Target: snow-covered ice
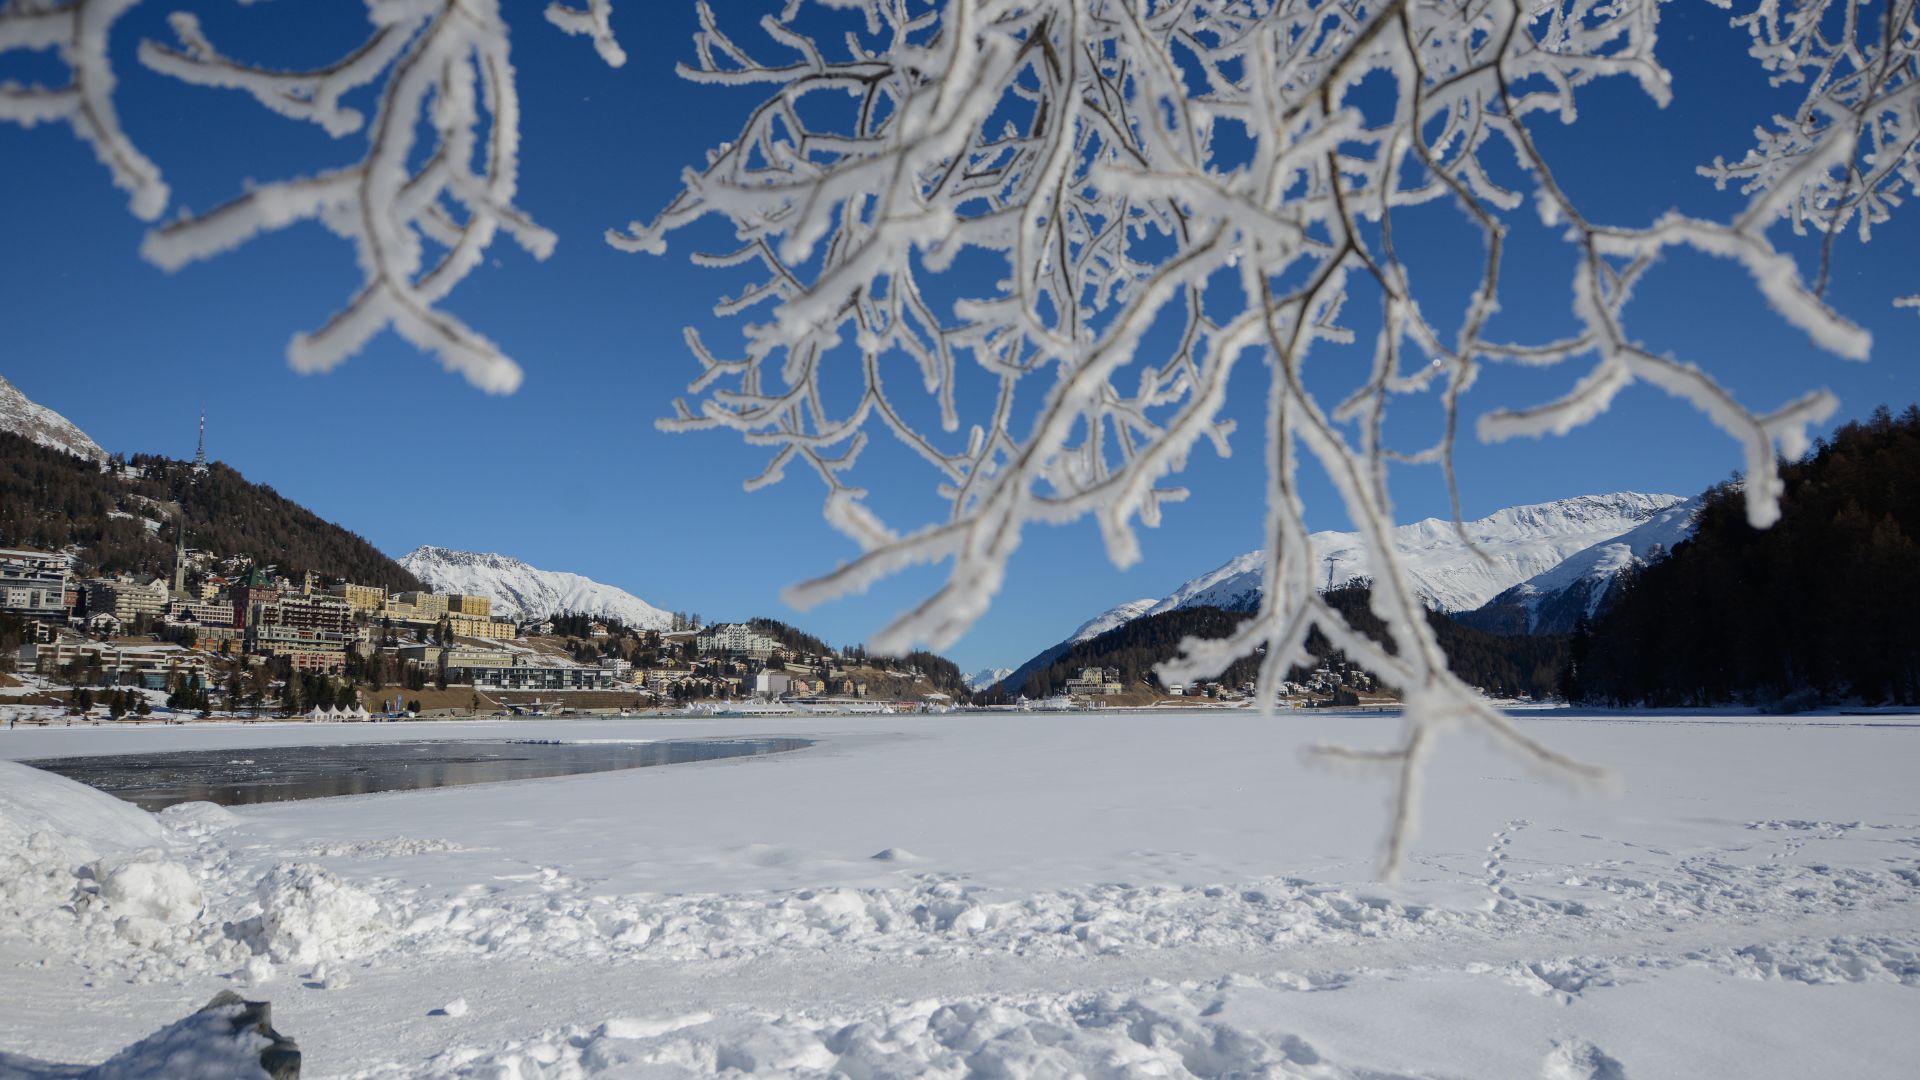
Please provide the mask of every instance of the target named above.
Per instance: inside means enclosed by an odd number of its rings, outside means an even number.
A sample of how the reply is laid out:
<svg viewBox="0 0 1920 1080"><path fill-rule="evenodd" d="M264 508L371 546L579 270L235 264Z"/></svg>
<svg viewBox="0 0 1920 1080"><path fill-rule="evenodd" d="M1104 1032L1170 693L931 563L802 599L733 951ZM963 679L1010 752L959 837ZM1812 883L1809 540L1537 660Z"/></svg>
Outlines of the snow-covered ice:
<svg viewBox="0 0 1920 1080"><path fill-rule="evenodd" d="M0 1012L0 1051L48 1061L98 1062L181 1019L226 987L273 1002L276 1026L301 1042L307 1076L563 1076L756 1072L867 1075L1269 1075L1291 1077L1904 1076L1920 1047L1920 808L1911 789L1920 719L1526 715L1528 732L1619 774L1619 794L1578 796L1470 739L1445 743L1427 780L1422 827L1400 883L1373 880L1385 783L1305 765L1301 748L1326 739L1385 746L1398 732L1394 717L1281 717L1188 713L439 723L431 736L601 739L803 734L819 744L779 757L224 810L194 803L151 816L61 779L0 762L0 959L10 1006ZM423 737L421 725L211 725L134 730L63 728L0 733L5 759Z"/></svg>

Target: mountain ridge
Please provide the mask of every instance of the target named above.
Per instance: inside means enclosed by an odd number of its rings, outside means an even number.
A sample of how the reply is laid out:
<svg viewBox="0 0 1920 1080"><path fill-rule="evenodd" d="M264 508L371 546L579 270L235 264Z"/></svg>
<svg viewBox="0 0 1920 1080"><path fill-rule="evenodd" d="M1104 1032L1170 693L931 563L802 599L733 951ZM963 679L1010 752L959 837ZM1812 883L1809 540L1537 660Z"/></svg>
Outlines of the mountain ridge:
<svg viewBox="0 0 1920 1080"><path fill-rule="evenodd" d="M1516 587L1551 572L1569 558L1597 548L1689 501L1679 496L1628 491L1511 506L1458 526L1445 519L1429 518L1395 528L1396 545L1405 559L1417 593L1428 606L1447 613L1473 613ZM1134 620L1184 609L1204 607L1242 613L1258 608L1263 590L1264 552L1255 549L1188 580L1158 601L1129 601L1086 621L1073 635L1024 662L996 686L1013 693L1035 672L1046 668L1077 645ZM1367 561L1359 533L1322 530L1309 536L1316 567L1325 568L1333 586L1367 575ZM1462 530L1488 556L1484 561L1460 538Z"/></svg>
<svg viewBox="0 0 1920 1080"><path fill-rule="evenodd" d="M20 435L40 445L85 459L104 462L109 458L107 452L80 428L58 412L35 402L4 377L0 375L0 430Z"/></svg>
<svg viewBox="0 0 1920 1080"><path fill-rule="evenodd" d="M1668 551L1693 535L1703 503L1699 496L1665 509L1624 533L1569 556L1558 565L1499 594L1477 610L1458 614L1460 622L1491 632L1537 634L1571 633L1581 617L1595 618L1618 577L1628 569L1645 565L1659 548Z"/></svg>
<svg viewBox="0 0 1920 1080"><path fill-rule="evenodd" d="M398 559L399 564L436 591L489 597L498 616L523 619L546 618L558 614L575 613L615 619L637 629L663 631L673 629L673 616L625 590L574 573L539 569L521 560L496 553L479 553L424 545Z"/></svg>
<svg viewBox="0 0 1920 1080"><path fill-rule="evenodd" d="M1461 525L1468 537L1490 558L1483 562L1460 538L1461 529L1445 519L1430 518L1395 528L1396 544L1405 560L1416 591L1428 605L1444 612L1473 611L1512 587L1548 571L1575 554L1624 533L1657 514L1687 500L1674 495L1619 492L1509 507ZM1258 550L1239 555L1213 570L1185 582L1147 612L1151 615L1188 606L1213 606L1228 610L1249 610L1258 605L1261 592L1264 554ZM1366 555L1358 532L1321 531L1309 536L1316 568L1328 568L1332 584L1369 575Z"/></svg>

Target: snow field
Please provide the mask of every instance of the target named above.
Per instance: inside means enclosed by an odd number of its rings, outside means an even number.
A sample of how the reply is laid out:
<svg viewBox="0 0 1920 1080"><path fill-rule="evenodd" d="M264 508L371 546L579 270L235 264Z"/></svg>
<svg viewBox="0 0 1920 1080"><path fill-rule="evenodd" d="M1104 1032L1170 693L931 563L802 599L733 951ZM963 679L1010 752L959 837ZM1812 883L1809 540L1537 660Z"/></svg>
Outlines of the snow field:
<svg viewBox="0 0 1920 1080"><path fill-rule="evenodd" d="M793 755L540 781L224 810L194 803L153 815L50 776L0 763L0 967L29 991L0 1023L0 1048L52 1060L98 1061L197 1007L224 985L274 1002L276 1024L303 1044L309 1076L567 1076L757 1072L868 1075L1262 1075L1317 1077L1796 1075L1824 1064L1857 1076L1898 1075L1920 1044L1907 1021L1920 987L1920 820L1907 780L1920 727L1911 721L1527 720L1530 732L1620 773L1618 799L1578 798L1470 742L1439 757L1405 882L1387 887L1370 878L1383 791L1371 780L1303 768L1297 748L1327 736L1388 739L1390 720L1119 715L433 724L444 737L672 738L693 735L810 734L823 742ZM13 757L420 737L422 725L15 732L0 750Z"/></svg>

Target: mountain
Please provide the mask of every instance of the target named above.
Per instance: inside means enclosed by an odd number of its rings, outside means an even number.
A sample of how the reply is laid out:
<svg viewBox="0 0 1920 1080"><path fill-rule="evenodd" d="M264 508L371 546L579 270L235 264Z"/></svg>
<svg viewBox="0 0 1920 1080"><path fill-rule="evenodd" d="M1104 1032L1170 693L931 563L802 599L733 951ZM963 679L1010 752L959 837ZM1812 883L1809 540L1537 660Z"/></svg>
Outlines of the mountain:
<svg viewBox="0 0 1920 1080"><path fill-rule="evenodd" d="M1151 598L1143 598L1118 605L1083 623L1063 644L1071 645L1089 640L1145 614L1154 608L1159 602Z"/></svg>
<svg viewBox="0 0 1920 1080"><path fill-rule="evenodd" d="M103 469L96 461L32 441L31 437L0 431L0 545L76 552L82 575L131 573L164 576L172 572L176 532L184 525L187 546L221 555L248 555L296 579L303 570L396 590L418 589L420 582L363 538L322 518L267 486L253 482L218 461L201 473L188 462L142 455L133 456L123 468Z"/></svg>
<svg viewBox="0 0 1920 1080"><path fill-rule="evenodd" d="M511 618L543 618L562 613L580 613L616 619L633 628L662 631L672 629L672 616L621 589L571 573L542 570L501 554L456 551L425 545L400 558L400 564L437 592L490 597L495 614Z"/></svg>
<svg viewBox="0 0 1920 1080"><path fill-rule="evenodd" d="M1480 608L1457 616L1462 623L1490 632L1546 634L1571 633L1581 616L1594 617L1615 582L1626 569L1642 566L1659 553L1668 552L1693 534L1702 503L1698 497L1673 505L1626 532L1571 555L1555 567L1505 591Z"/></svg>
<svg viewBox="0 0 1920 1080"><path fill-rule="evenodd" d="M1064 648L1024 676L1015 676L1001 684L1005 693L1043 699L1061 691L1085 667L1113 668L1129 691L1144 690L1156 665L1174 656L1187 637L1214 638L1230 635L1252 613L1196 604L1142 616ZM1553 692L1565 663L1569 639L1559 635L1502 636L1464 626L1445 614L1430 610L1426 616L1455 674L1467 682L1499 697L1528 693L1540 697ZM1324 595L1328 603L1343 614L1358 631L1382 642L1388 639L1384 624L1370 611L1367 585L1342 585ZM1255 681L1264 657L1257 653L1239 657L1216 679L1231 690ZM1346 661L1316 632L1308 640L1308 650L1324 661ZM1304 669L1293 669L1285 678L1298 682L1307 678Z"/></svg>
<svg viewBox="0 0 1920 1080"><path fill-rule="evenodd" d="M1463 525L1486 559L1470 550L1451 521L1432 518L1396 528L1396 546L1406 559L1416 590L1429 607L1445 612L1473 612L1517 586L1543 576L1573 557L1598 549L1643 526L1663 521L1673 528L1668 513L1687 502L1678 496L1625 492L1511 507ZM1176 611L1205 608L1244 613L1257 608L1262 595L1264 554L1257 550L1239 556L1205 574L1187 581L1159 601L1138 600L1122 604L1087 621L1070 637L1027 661L999 684L1009 694L1018 692L1034 675L1051 667L1078 645L1135 620ZM1327 575L1335 586L1368 574L1366 557L1359 533L1324 531L1309 536L1317 576ZM1599 575L1602 562L1598 552L1588 572ZM1480 629L1495 629L1481 621L1463 620ZM1648 546L1662 533L1655 531L1644 540Z"/></svg>
<svg viewBox="0 0 1920 1080"><path fill-rule="evenodd" d="M1010 693L1017 692L1033 674L1051 665L1075 646L1139 618L1159 602L1151 597L1119 604L1084 622L1066 639L1048 648L1015 669L997 669L999 677L975 689L984 690L1002 685Z"/></svg>
<svg viewBox="0 0 1920 1080"><path fill-rule="evenodd" d="M984 670L968 673L963 676L964 681L969 688L976 691L986 690L1004 679L1013 673L1013 668L997 668Z"/></svg>
<svg viewBox="0 0 1920 1080"><path fill-rule="evenodd" d="M0 430L20 435L38 444L89 460L105 462L109 455L83 431L60 414L34 402L6 379L0 375Z"/></svg>
<svg viewBox="0 0 1920 1080"><path fill-rule="evenodd" d="M1625 492L1513 507L1465 524L1465 532L1488 558L1473 554L1451 521L1432 518L1396 528L1396 547L1405 558L1417 593L1430 607L1447 612L1473 611L1507 590L1555 568L1569 557L1615 538L1684 501L1679 496ZM1155 614L1187 607L1208 606L1231 610L1253 610L1259 603L1263 578L1263 552L1255 551L1240 556L1206 574L1185 583L1146 612ZM1325 531L1309 536L1317 579L1326 574L1334 585L1369 574L1365 551L1358 533Z"/></svg>

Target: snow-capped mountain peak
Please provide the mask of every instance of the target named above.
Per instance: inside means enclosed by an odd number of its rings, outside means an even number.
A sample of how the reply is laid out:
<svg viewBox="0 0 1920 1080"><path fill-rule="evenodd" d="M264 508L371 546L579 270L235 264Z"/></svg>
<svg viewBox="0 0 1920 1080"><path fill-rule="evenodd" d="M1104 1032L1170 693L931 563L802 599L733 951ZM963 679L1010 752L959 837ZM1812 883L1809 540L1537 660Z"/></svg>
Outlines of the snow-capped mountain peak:
<svg viewBox="0 0 1920 1080"><path fill-rule="evenodd" d="M1549 633L1570 631L1581 616L1594 617L1621 571L1645 563L1657 548L1669 550L1692 535L1701 503L1697 497L1662 509L1635 527L1575 553L1552 568L1506 590L1469 615L1467 622L1489 629Z"/></svg>
<svg viewBox="0 0 1920 1080"><path fill-rule="evenodd" d="M1512 507L1464 524L1464 533L1486 558L1471 550L1452 521L1431 518L1396 528L1396 546L1405 559L1417 593L1430 605L1450 613L1475 610L1511 587L1555 568L1570 556L1618 536L1684 501L1679 496L1626 492ZM1184 584L1148 610L1149 615L1199 605L1246 611L1259 603L1264 575L1264 554L1254 550ZM1310 535L1317 580L1337 583L1370 574L1365 550L1358 533L1326 531Z"/></svg>
<svg viewBox="0 0 1920 1080"><path fill-rule="evenodd" d="M6 379L0 375L0 430L20 435L41 445L90 460L105 461L109 455L83 431L59 413L34 402Z"/></svg>
<svg viewBox="0 0 1920 1080"><path fill-rule="evenodd" d="M572 573L541 570L517 559L495 553L474 553L423 545L401 558L398 562L434 591L490 597L495 614L511 618L533 619L569 612L611 617L637 629L668 630L672 628L672 615L621 589Z"/></svg>
<svg viewBox="0 0 1920 1080"><path fill-rule="evenodd" d="M964 675L963 679L968 687L976 691L986 690L1013 673L1013 668L996 668L981 670Z"/></svg>

